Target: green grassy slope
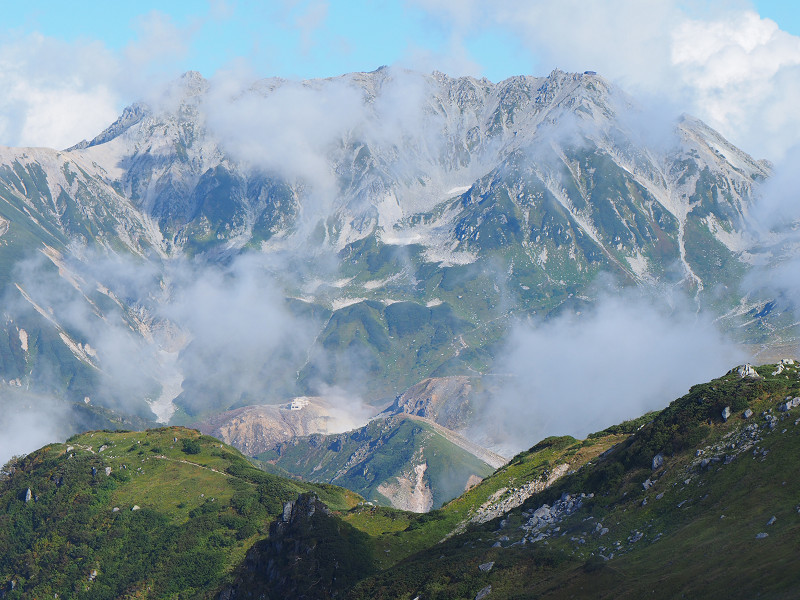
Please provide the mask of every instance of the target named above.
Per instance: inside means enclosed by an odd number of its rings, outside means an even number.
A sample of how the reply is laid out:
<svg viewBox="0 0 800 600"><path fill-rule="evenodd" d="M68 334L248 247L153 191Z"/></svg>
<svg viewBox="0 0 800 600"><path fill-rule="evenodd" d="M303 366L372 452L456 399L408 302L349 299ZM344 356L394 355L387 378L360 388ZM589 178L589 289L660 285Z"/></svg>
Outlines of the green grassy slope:
<svg viewBox="0 0 800 600"><path fill-rule="evenodd" d="M354 494L338 488L295 482L255 469L238 451L196 431L173 427L140 432L92 432L72 437L66 444L52 444L15 462L12 474L0 483L0 587L9 598L59 597L64 598L211 598L245 556L250 545L264 536L266 525L299 493L313 491L334 509L347 509L361 499Z"/></svg>
<svg viewBox="0 0 800 600"><path fill-rule="evenodd" d="M763 379L740 378L736 372L695 387L663 411L640 420L633 436L615 427L576 445L585 448L616 435L619 442L609 451L596 456L511 511L484 524L471 524L464 533L441 543L431 541L381 573L360 583L353 592L353 598L472 598L491 585L491 598L757 598L794 598L800 589L800 575L796 568L800 542L800 482L795 460L800 450L800 406L782 413L777 406L787 397L800 395L799 371L793 366L774 376L775 364L757 368ZM417 535L411 526L401 532L372 532L392 552ZM551 522L538 521L534 512L546 503L554 517ZM570 439L556 438L551 448L570 447ZM541 447L521 457L529 462L541 452ZM661 453L664 463L653 470L653 457ZM721 415L726 406L733 412L726 422ZM493 484L491 477L470 494ZM469 493L440 512L467 500ZM747 419L742 414L747 407L755 413ZM488 571L477 568L494 562Z"/></svg>

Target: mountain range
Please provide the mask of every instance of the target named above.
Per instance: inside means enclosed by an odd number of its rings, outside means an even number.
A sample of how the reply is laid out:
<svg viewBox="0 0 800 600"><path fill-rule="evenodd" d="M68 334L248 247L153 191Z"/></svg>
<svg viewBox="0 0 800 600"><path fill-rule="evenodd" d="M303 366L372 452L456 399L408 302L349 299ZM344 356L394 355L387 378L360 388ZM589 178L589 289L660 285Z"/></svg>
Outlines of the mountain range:
<svg viewBox="0 0 800 600"><path fill-rule="evenodd" d="M382 68L373 72L300 82L272 79L224 85L189 71L156 101L131 106L104 132L69 149L3 148L0 152L0 280L6 298L0 348L0 378L12 387L155 422L189 423L227 409L341 392L378 408L428 376L476 376L501 371L494 362L515 322L590 308L607 283L662 298L676 293L710 314L740 343L771 345L794 338L793 321L766 296L741 288L748 268L771 257L755 243L749 217L756 185L770 175L770 164L753 159L698 120L685 116L675 123L648 117L629 97L598 75L555 72L546 77L516 77L500 82Z"/></svg>

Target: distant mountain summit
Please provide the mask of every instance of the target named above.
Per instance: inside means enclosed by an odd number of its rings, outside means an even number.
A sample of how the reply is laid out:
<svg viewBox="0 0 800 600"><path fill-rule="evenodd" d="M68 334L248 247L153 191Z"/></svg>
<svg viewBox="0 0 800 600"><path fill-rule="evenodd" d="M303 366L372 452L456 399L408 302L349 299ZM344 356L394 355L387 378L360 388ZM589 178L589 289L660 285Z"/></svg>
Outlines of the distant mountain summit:
<svg viewBox="0 0 800 600"><path fill-rule="evenodd" d="M274 78L245 83L203 79L197 72L186 73L152 105L133 104L104 132L67 150L0 148L0 217L5 228L0 249L0 277L8 299L0 353L0 379L80 401L163 420L173 414L188 420L230 408L317 392L320 385L335 385L382 404L428 376L486 374L513 317L576 309L595 300L597 276L607 273L623 286L687 290L698 306L718 313L743 341L764 341L763 318L771 318L768 300L744 297L739 282L754 261L747 225L754 185L769 176L770 166L745 154L703 123L687 116L666 128L647 119L630 98L598 74L553 72L546 77L519 76L501 82L385 68L301 83ZM189 258L193 268L224 270L243 256L259 258L257 271L271 274L270 292L285 300L286 317L303 336L245 354L253 378L216 377L210 386L209 373L224 366L192 324L168 308L186 283L169 270ZM32 284L28 258L44 255L43 271L64 290ZM119 332L142 360L124 362L117 354ZM96 253L128 266L98 272ZM148 364L120 389L118 370Z"/></svg>

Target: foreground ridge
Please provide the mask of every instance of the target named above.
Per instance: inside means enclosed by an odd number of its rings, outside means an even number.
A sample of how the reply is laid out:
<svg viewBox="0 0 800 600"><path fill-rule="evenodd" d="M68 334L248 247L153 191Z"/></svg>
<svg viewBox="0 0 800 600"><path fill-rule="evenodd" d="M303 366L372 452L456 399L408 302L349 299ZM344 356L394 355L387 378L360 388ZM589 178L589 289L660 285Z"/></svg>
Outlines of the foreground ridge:
<svg viewBox="0 0 800 600"><path fill-rule="evenodd" d="M256 469L231 447L189 429L165 428L143 432L90 432L46 447L7 465L0 487L0 543L10 550L0 555L0 598L22 598L55 594L90 598L164 598L186 595L198 598L291 597L318 598L419 598L617 597L789 598L800 588L800 576L793 567L800 545L800 486L793 469L800 446L800 370L793 360L778 364L735 368L722 377L695 386L668 407L577 440L568 436L547 438L514 458L479 484L437 510L421 515L373 505L338 487L292 481Z"/></svg>

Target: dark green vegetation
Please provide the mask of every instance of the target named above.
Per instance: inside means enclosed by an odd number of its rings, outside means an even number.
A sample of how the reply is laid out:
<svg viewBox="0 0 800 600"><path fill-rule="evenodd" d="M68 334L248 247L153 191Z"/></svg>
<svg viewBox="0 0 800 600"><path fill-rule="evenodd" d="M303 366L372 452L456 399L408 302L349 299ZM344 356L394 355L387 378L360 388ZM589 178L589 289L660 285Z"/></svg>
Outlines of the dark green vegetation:
<svg viewBox="0 0 800 600"><path fill-rule="evenodd" d="M259 597L274 598L331 598L343 596L354 583L374 572L374 559L369 536L332 515L325 505L314 495L304 494L284 509L283 515L270 526L268 538L257 543L248 554L233 584L223 590L222 596L230 599Z"/></svg>
<svg viewBox="0 0 800 600"><path fill-rule="evenodd" d="M310 489L334 508L347 509L357 501L357 496L341 488L297 483L256 469L238 451L214 439L183 428L163 428L142 433L97 431L72 437L67 443L48 446L13 463L13 474L0 486L0 589L10 598L60 597L65 598L209 598L231 575L232 569L242 561L248 548L266 533L266 525L282 510L283 503Z"/></svg>
<svg viewBox="0 0 800 600"><path fill-rule="evenodd" d="M45 597L57 592L61 598L211 598L222 590L227 600L263 593L268 598L471 599L491 585L490 599L529 598L794 598L800 588L797 558L800 547L800 482L796 475L796 458L800 450L800 407L780 408L785 399L800 396L800 369L795 365L757 367L760 378L741 377L737 371L695 387L664 410L610 428L581 440L563 436L544 439L441 509L422 515L372 505L339 488L298 483L259 471L236 452L209 437L175 427L142 433L90 433L63 444L49 446L20 460L0 490L0 579L7 598Z"/></svg>
<svg viewBox="0 0 800 600"><path fill-rule="evenodd" d="M442 364L441 355L451 356L461 345L458 341L462 335L471 333L476 328L472 323L457 316L449 305L443 304L429 308L417 302L396 302L387 306L377 301L363 301L335 311L325 324L318 338L319 347L315 349L309 366L300 373L301 382L321 380L357 381L362 382L366 392L375 397L400 394L404 389L435 373ZM468 373L463 358L440 370L445 373Z"/></svg>

